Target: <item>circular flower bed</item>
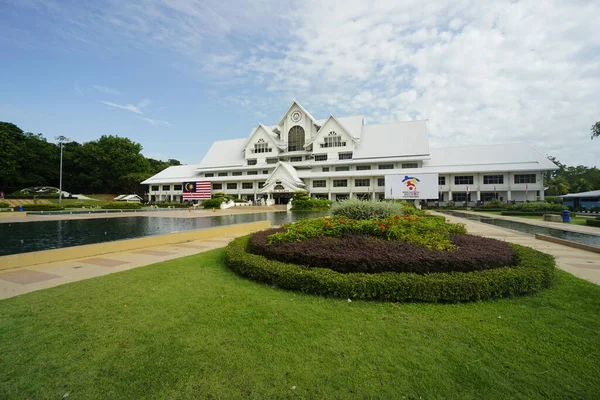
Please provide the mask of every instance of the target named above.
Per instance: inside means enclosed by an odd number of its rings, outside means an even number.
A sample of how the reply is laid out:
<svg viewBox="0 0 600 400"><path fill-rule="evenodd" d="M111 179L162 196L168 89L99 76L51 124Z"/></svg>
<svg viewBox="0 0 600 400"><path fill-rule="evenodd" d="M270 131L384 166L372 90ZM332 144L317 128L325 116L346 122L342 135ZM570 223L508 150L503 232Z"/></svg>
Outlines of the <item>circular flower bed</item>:
<svg viewBox="0 0 600 400"><path fill-rule="evenodd" d="M254 233L249 242L248 252L264 256L270 259L313 267L329 268L342 273L359 272L371 273L390 272L412 272L422 274L436 272L448 272L457 271L464 272L512 266L518 264L518 259L514 251L507 243L492 239L462 234L458 234L450 236L450 243L457 248L451 251L434 250L405 241L390 241L365 235L349 234L338 237L319 237L293 242L285 242L268 245L268 239L270 235L284 230L273 229Z"/></svg>
<svg viewBox="0 0 600 400"><path fill-rule="evenodd" d="M279 229L264 231L236 239L227 247L225 260L228 266L242 276L283 288L321 295L358 299L393 301L457 302L499 298L535 292L550 285L553 279L555 265L553 257L526 247L505 243L497 240L467 235L463 225L446 223L444 218L405 214L366 220L354 220L343 217L303 220Z"/></svg>

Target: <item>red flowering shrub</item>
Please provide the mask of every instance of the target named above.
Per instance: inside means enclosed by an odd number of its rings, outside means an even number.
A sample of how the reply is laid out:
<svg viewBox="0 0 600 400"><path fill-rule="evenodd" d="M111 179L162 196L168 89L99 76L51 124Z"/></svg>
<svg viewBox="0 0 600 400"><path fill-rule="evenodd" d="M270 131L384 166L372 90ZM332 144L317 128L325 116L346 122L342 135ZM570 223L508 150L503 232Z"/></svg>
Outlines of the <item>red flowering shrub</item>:
<svg viewBox="0 0 600 400"><path fill-rule="evenodd" d="M312 238L297 242L282 242L275 244L268 244L268 237L275 233L285 231L281 229L257 232L251 236L248 247L250 253L264 256L269 259L316 268L327 268L344 273L358 272L369 273L394 272L410 272L420 274L426 274L436 272L459 272L478 271L515 265L519 262L514 250L506 243L498 240L463 234L455 234L450 237L450 242L457 248L453 251L439 251L405 241L392 241L360 234L344 234L338 237L326 236ZM384 225L380 225L379 230L389 229Z"/></svg>

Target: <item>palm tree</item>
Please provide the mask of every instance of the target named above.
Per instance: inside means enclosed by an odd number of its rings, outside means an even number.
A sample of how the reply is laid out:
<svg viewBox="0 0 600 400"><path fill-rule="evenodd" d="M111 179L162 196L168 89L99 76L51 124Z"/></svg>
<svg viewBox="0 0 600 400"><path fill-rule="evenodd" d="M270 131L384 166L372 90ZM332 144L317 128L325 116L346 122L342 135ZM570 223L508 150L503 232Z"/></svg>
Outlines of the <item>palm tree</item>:
<svg viewBox="0 0 600 400"><path fill-rule="evenodd" d="M568 193L570 188L568 184L563 177L558 177L548 181L547 194L553 196L559 195L563 195Z"/></svg>

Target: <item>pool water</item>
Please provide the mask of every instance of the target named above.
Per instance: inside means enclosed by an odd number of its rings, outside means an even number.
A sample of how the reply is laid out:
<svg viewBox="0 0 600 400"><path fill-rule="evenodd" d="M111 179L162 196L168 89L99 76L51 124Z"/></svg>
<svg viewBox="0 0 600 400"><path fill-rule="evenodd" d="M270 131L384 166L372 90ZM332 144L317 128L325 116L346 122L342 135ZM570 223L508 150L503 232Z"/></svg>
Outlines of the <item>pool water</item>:
<svg viewBox="0 0 600 400"><path fill-rule="evenodd" d="M195 230L219 226L267 220L276 225L287 223L302 219L326 215L326 212L285 212L278 212L247 214L235 214L227 216L222 216L191 218L154 217L136 216L54 221L8 223L0 223L0 255L5 255L52 249L88 244L98 243L156 235Z"/></svg>
<svg viewBox="0 0 600 400"><path fill-rule="evenodd" d="M541 234L567 240L600 248L600 234L596 235L563 230L556 228L552 228L523 223L510 220L501 219L485 216L476 215L454 211L440 211L440 212L454 216L484 223L531 235Z"/></svg>

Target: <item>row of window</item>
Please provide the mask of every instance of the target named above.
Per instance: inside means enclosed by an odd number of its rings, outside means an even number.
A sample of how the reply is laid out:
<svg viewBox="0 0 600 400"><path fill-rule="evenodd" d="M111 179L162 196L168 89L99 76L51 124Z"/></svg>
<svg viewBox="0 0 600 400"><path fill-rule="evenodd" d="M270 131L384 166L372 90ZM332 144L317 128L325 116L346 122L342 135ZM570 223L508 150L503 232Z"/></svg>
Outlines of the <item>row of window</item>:
<svg viewBox="0 0 600 400"><path fill-rule="evenodd" d="M536 183L536 174L514 174L514 184L523 184ZM483 184L504 184L504 175L483 175ZM474 176L454 176L454 185L473 185L474 181ZM446 185L446 177L440 176L438 179L438 185Z"/></svg>
<svg viewBox="0 0 600 400"><path fill-rule="evenodd" d="M536 183L536 174L514 174L514 184L521 184ZM504 175L484 175L484 184L503 184L504 180ZM455 185L473 185L474 180L474 176L454 176ZM371 183L369 178L363 178L359 179L354 179L355 187L368 187ZM333 187L348 187L348 179L338 179L332 181ZM326 187L326 180L312 180L312 188ZM253 182L244 182L241 189L253 189ZM222 183L212 183L213 190L221 190L223 187ZM227 189L232 190L237 190L237 183L227 183ZM438 179L438 185L446 185L446 177L441 176ZM377 186L385 186L385 178L377 178ZM349 171L349 167L336 167L335 171ZM171 185L162 185L162 191L171 191ZM176 185L172 186L174 191L178 191L182 190L182 185ZM247 171L247 175L257 175L259 171ZM155 185L151 187L151 191L159 191L159 185ZM261 182L257 185L260 190L265 184ZM231 174L237 176L243 174L238 171ZM219 173L219 176L227 176L227 173ZM213 176L213 174L205 174L205 176ZM265 170L263 174L269 173Z"/></svg>
<svg viewBox="0 0 600 400"><path fill-rule="evenodd" d="M252 170L246 172L246 175L258 175L260 171ZM219 177L224 177L229 176L229 172L220 172L216 174ZM235 171L230 174L233 176L242 176L242 171ZM205 172L204 177L213 177L216 175L213 173L206 173ZM269 170L262 170L262 174L267 175L265 174L269 174Z"/></svg>
<svg viewBox="0 0 600 400"><path fill-rule="evenodd" d="M368 178L362 178L358 179L354 179L354 187L369 187L371 184L371 180ZM348 179L335 179L331 181L333 187L348 187ZM327 186L327 180L312 180L312 188L323 188ZM385 184L385 178L377 178L377 186L383 187Z"/></svg>

